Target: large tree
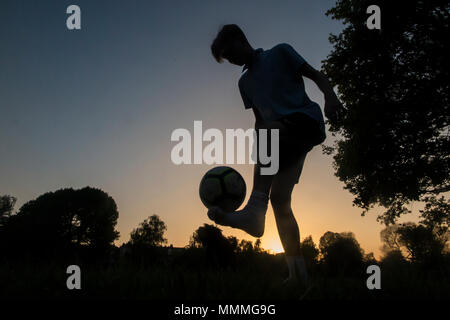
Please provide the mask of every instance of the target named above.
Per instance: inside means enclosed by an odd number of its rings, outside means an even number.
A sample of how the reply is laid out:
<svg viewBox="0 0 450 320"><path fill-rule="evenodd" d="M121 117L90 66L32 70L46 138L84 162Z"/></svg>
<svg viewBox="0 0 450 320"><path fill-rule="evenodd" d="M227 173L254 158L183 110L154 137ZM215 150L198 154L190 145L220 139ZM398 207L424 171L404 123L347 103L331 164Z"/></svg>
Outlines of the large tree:
<svg viewBox="0 0 450 320"><path fill-rule="evenodd" d="M352 232L348 232L336 233L328 231L319 239L319 247L322 258L321 260L326 269L329 274L348 274L346 275L355 274L360 274L361 272L364 260L364 252L357 240Z"/></svg>
<svg viewBox="0 0 450 320"><path fill-rule="evenodd" d="M301 242L301 247L302 253L304 256L306 260L309 265L315 264L318 260L319 254L319 250L314 242L312 238L312 236L308 236L302 241Z"/></svg>
<svg viewBox="0 0 450 320"><path fill-rule="evenodd" d="M431 229L422 224L417 224L409 221L408 223L394 224L387 227L381 232L381 238L384 243L383 248L386 253L391 251L402 252L406 258L414 262L418 262L422 263L439 261L443 256L447 246L448 236L446 235L440 237Z"/></svg>
<svg viewBox="0 0 450 320"><path fill-rule="evenodd" d="M207 264L217 267L226 267L235 264L235 253L240 250L242 242L238 242L237 238L233 237L225 237L222 233L221 229L214 225L205 224L194 231L194 232L190 239L188 247L191 248L201 248L205 251Z"/></svg>
<svg viewBox="0 0 450 320"><path fill-rule="evenodd" d="M387 224L394 223L401 214L409 212L406 205L412 201L425 201L450 190L450 145L449 132L450 54L448 37L450 33L449 22L449 0L413 0L403 1L381 0L338 0L335 6L326 13L334 19L343 21L345 27L339 35L331 35L330 40L334 47L323 64L323 70L337 88L339 96L346 108L346 115L330 127L339 139L333 147L324 149L334 156L334 165L337 176L354 196L354 204L363 209L363 215L376 204L387 208L378 219ZM367 8L375 3L381 10L381 30L367 28L366 21L369 16L366 12Z"/></svg>
<svg viewBox="0 0 450 320"><path fill-rule="evenodd" d="M6 222L4 235L11 249L16 249L20 252L24 250L38 254L54 253L69 250L80 246L103 250L109 247L118 237L119 233L115 230L118 214L116 203L107 193L95 188L86 187L82 189L76 190L69 188L46 193L31 201L24 204L15 215L11 216Z"/></svg>
<svg viewBox="0 0 450 320"><path fill-rule="evenodd" d="M144 247L156 247L161 245L167 243L167 239L163 237L167 228L166 224L162 221L158 215L152 215L146 219L136 228L131 232L130 237L130 242L132 245Z"/></svg>
<svg viewBox="0 0 450 320"><path fill-rule="evenodd" d="M387 254L391 251L401 252L410 260L416 262L437 262L442 261L442 257L448 250L448 244L450 240L450 232L449 228L450 216L450 206L445 202L443 198L429 200L424 209L420 211L422 219L418 223L408 222L409 223L394 224L387 226L380 234L383 245L383 249Z"/></svg>

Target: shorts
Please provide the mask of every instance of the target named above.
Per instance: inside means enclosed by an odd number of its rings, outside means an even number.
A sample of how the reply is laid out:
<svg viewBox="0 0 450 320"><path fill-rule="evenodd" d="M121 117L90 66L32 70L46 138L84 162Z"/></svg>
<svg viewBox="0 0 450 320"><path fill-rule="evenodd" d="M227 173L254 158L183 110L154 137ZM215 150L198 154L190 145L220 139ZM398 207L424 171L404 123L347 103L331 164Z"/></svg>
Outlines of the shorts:
<svg viewBox="0 0 450 320"><path fill-rule="evenodd" d="M287 170L292 171L295 175L295 183L298 182L306 155L316 145L322 143L325 139L317 122L313 119L303 113L295 113L274 121L262 123L256 125L257 139L257 151L259 148L259 129L268 129L267 140L268 150L268 154L271 154L270 141L270 129L279 129L279 169L277 174ZM259 153L258 151L257 165L264 167L259 160Z"/></svg>

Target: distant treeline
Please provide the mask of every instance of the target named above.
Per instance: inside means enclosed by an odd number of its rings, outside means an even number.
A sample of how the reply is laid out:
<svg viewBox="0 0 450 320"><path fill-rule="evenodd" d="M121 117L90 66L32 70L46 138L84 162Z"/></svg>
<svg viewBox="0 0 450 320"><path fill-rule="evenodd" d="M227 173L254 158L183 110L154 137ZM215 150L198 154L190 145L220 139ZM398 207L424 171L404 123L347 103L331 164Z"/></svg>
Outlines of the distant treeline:
<svg viewBox="0 0 450 320"><path fill-rule="evenodd" d="M113 243L120 235L115 229L119 214L114 199L102 190L89 187L76 190L69 188L46 193L24 204L18 211L14 213L15 198L7 195L0 197L0 248L3 259L19 259L25 257L40 259L84 259L85 261L111 263L115 260L126 257L140 263L149 263L161 256L177 255L180 249L168 245L165 237L166 225L157 215L150 216L131 232L129 241L118 248ZM414 223L394 224L387 227L380 233L383 242L384 260L396 259L400 261L418 264L427 269L440 268L448 263L449 247L449 213L448 204L442 199L427 206L420 212L423 219L419 224ZM366 255L352 232L336 233L328 231L320 239L318 247L309 235L301 243L302 251L310 266L321 264L330 273L351 273L353 269L360 271L364 263L378 263L371 252ZM205 261L208 265L225 266L232 266L238 254L269 254L261 246L261 242L259 238L254 243L234 237L225 237L220 229L212 225L205 224L194 231L185 251L200 249L207 257Z"/></svg>
<svg viewBox="0 0 450 320"><path fill-rule="evenodd" d="M278 297L292 298L285 289L275 287L287 273L284 254L272 254L262 248L260 238L254 242L230 236L226 237L217 226L206 224L198 227L193 233L188 244L182 248L175 248L167 243L165 236L166 225L157 214L148 217L131 232L129 241L118 247L113 244L120 234L115 229L118 217L118 211L114 200L106 193L98 189L88 187L78 190L66 189L50 192L24 204L18 211L14 212L15 198L10 196L0 196L0 296L70 296L65 285L65 267L75 264L81 266L88 289L80 293L86 297L97 296L151 297L179 298L252 297L257 298ZM420 223L392 224L381 232L384 256L378 262L371 252L366 255L352 232L326 232L316 245L310 235L302 240L301 247L309 272L320 288L311 294L311 298L333 298L336 294L342 298L407 297L440 297L450 290L450 256L448 248L448 209L443 202L436 202L434 206L428 206L421 212L423 219ZM381 266L383 295L370 293L365 285L367 267L374 264ZM243 289L243 283L250 287Z"/></svg>

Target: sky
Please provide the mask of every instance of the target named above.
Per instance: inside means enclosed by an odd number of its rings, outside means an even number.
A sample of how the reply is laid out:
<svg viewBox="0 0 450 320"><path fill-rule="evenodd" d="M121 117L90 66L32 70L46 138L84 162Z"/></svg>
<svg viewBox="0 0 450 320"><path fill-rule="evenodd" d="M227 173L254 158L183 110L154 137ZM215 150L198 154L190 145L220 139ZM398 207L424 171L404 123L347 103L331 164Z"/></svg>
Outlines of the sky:
<svg viewBox="0 0 450 320"><path fill-rule="evenodd" d="M18 197L16 208L46 192L66 187L79 188L89 186L102 189L115 199L120 213L117 228L121 235L116 244L128 241L131 230L150 215L157 213L166 224L168 243L178 247L185 246L195 229L204 223L211 223L198 195L198 187L203 174L215 165L174 165L169 157L176 142L171 141L171 132L178 128L193 130L195 120L202 120L204 128L253 128L253 112L244 109L237 85L242 69L227 63L219 64L211 56L210 45L221 25L235 22L243 29L253 48L269 49L279 43L289 43L315 68L320 69L321 63L333 48L328 40L330 33L338 34L344 26L324 15L335 1L276 1L272 0L224 1L193 0L189 1L47 0L38 1L1 0L0 7L0 193ZM331 156L324 154L318 145L307 156L300 181L293 193L293 210L300 227L301 239L311 234L316 244L325 231L341 232L352 231L365 251L379 256L381 226L375 219L382 209L376 208L363 218L360 209L352 206L352 196L334 175ZM282 251L272 211L269 207L262 246L275 252ZM66 7L76 3L81 9L81 30L68 30L66 26ZM305 80L306 90L310 98L323 106L323 96L311 81ZM252 183L252 165L230 165L242 174L250 191ZM239 230L223 227L224 234L255 241L252 237ZM324 145L330 145L334 139L329 132ZM412 214L406 220L416 220ZM415 203L409 209L416 210Z"/></svg>

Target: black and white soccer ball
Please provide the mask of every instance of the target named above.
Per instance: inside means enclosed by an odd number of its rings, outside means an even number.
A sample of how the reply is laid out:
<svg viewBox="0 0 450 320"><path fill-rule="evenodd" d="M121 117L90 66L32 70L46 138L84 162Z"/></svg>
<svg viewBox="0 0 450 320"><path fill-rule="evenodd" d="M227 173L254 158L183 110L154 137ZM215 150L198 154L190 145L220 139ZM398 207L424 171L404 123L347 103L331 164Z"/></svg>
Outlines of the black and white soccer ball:
<svg viewBox="0 0 450 320"><path fill-rule="evenodd" d="M216 206L227 212L234 211L241 206L245 198L246 192L246 185L244 179L237 171L230 167L224 166L219 166L208 171L203 177L200 183L199 192L201 200L208 209Z"/></svg>

